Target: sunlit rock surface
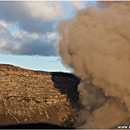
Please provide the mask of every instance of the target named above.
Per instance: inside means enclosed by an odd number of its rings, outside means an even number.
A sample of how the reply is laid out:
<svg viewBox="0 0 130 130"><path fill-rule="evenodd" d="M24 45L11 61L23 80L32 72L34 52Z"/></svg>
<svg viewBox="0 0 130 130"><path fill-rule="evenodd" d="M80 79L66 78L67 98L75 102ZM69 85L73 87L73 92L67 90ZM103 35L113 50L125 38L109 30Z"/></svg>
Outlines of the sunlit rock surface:
<svg viewBox="0 0 130 130"><path fill-rule="evenodd" d="M0 66L0 126L14 124L43 123L47 123L65 127L73 127L74 122L76 121L79 109L78 98L77 86L80 80L71 74L61 73L56 73L42 72L29 70L14 66L10 65L2 64Z"/></svg>

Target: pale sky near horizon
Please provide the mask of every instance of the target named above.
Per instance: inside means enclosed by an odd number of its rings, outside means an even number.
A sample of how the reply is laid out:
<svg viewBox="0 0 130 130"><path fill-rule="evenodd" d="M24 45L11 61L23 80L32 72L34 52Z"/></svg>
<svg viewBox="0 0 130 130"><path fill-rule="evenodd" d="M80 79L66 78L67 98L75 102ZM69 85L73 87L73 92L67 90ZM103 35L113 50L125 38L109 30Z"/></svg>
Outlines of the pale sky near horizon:
<svg viewBox="0 0 130 130"><path fill-rule="evenodd" d="M76 2L64 1L53 2L47 1L44 1L40 2L1 2L0 5L0 64L10 64L22 67L28 69L36 70L49 71L54 71L71 72L71 70L65 67L62 64L60 57L58 53L58 47L59 37L55 29L57 25L60 20L70 18L74 16L79 9L83 9L87 6L87 2L77 1Z"/></svg>

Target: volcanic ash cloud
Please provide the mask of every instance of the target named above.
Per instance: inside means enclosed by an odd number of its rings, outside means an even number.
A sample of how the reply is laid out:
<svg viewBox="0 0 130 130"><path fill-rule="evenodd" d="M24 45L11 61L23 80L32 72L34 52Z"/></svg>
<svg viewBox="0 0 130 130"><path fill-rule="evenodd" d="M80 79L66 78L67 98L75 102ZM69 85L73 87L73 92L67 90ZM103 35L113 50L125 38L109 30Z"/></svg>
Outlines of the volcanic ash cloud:
<svg viewBox="0 0 130 130"><path fill-rule="evenodd" d="M79 11L74 18L67 20L61 21L58 26L57 29L61 36L61 39L59 45L59 52L62 58L64 64L66 64L75 70L75 75L81 78L81 82L78 87L78 89L80 96L80 102L82 103L83 107L79 114L78 120L76 124L76 128L117 128L118 125L129 125L130 113L130 8L129 4L121 4L117 3L105 8L96 9L92 7Z"/></svg>

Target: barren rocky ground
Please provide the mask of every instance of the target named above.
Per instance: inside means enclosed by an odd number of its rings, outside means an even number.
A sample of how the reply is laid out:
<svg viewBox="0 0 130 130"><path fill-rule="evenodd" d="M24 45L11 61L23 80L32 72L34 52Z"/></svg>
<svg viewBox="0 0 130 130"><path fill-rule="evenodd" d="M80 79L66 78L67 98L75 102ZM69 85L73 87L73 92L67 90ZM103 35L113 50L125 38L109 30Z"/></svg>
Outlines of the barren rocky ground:
<svg viewBox="0 0 130 130"><path fill-rule="evenodd" d="M78 98L77 86L80 80L71 74L62 73L54 72L55 73L35 71L24 69L11 65L4 64L0 64L0 126L6 125L17 124L41 123L47 123L60 126L72 128L75 121L76 121L79 109Z"/></svg>

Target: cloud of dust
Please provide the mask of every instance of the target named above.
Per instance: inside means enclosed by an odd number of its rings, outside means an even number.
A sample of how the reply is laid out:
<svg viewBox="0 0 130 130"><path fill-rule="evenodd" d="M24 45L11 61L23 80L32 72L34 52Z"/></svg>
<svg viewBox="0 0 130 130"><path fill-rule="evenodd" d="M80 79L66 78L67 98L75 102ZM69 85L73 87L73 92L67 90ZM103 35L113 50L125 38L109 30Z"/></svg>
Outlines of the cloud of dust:
<svg viewBox="0 0 130 130"><path fill-rule="evenodd" d="M79 114L78 120L76 124L76 128L117 128L118 125L124 125L130 122L130 113L130 4L122 3L113 3L108 6L101 8L95 9L94 7L90 7L79 11L74 18L62 21L58 24L57 29L61 36L61 39L59 45L59 52L65 65L66 63L69 67L74 68L74 74L81 78L81 82L78 87L78 89L80 96L80 102L82 103L83 107Z"/></svg>

